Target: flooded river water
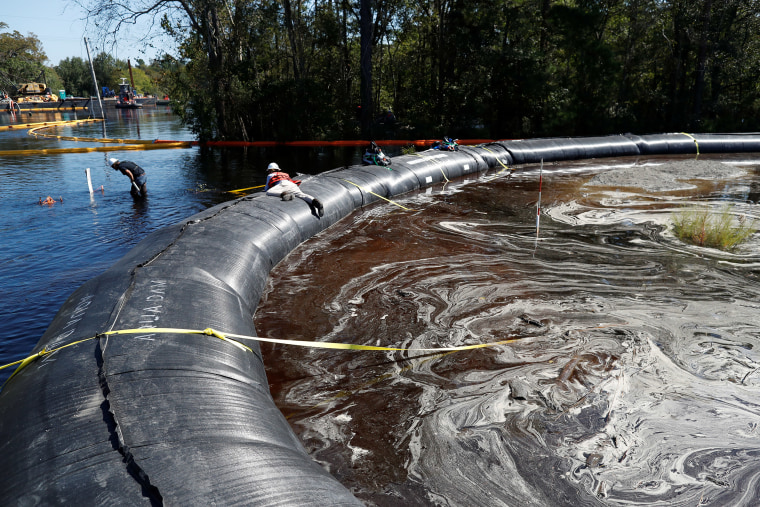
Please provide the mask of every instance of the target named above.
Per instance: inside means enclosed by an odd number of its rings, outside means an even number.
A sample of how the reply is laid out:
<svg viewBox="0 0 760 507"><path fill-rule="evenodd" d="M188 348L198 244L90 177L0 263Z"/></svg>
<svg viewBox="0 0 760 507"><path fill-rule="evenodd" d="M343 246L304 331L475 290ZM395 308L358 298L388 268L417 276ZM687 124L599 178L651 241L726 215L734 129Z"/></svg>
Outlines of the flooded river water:
<svg viewBox="0 0 760 507"><path fill-rule="evenodd" d="M5 333L0 342L0 366L26 357L49 325L63 302L84 282L103 272L152 231L177 223L201 210L236 197L225 191L264 185L266 164L274 160L293 173L314 174L346 164L358 162L361 155L352 150L307 148L216 149L203 151L198 148L145 150L124 149L123 145L30 136L22 125L88 118L87 111L9 115L3 110L0 114L0 152L17 152L17 155L0 155L0 205L2 209L0 237L0 319ZM104 123L87 123L58 127L45 133L68 137L190 141L194 136L167 107L146 107L140 110L121 110L111 107ZM134 202L129 195L129 180L109 167L107 161L110 157L136 161L148 174L148 200ZM107 146L108 151L46 153L41 150L77 150ZM90 195L85 171L89 167L94 194ZM0 384L10 375L12 369L0 370ZM49 196L57 202L50 205L38 205Z"/></svg>
<svg viewBox="0 0 760 507"><path fill-rule="evenodd" d="M262 345L273 395L311 455L368 505L752 505L760 495L760 330L760 238L757 234L733 253L684 245L672 235L671 217L684 203L697 202L716 208L731 201L735 213L759 220L760 158L750 155L593 160L546 165L542 172L540 228L536 235L539 166L519 166L511 176L493 171L400 197L408 211L384 202L361 209L295 250L275 268L254 320L260 336L412 348L429 348L508 341L500 345L462 352L373 352L312 350L282 345ZM65 299L85 281L102 272L149 233L232 197L227 190L263 184L265 164L274 159L293 173L313 174L357 161L357 154L323 150L160 150L127 153L116 146L109 152L2 157L0 195L4 218L0 233L0 317L6 333L0 344L0 364L26 357ZM193 137L168 110L110 112L106 127L108 137L187 140ZM135 160L148 171L148 202L132 202L126 180L105 165L110 156ZM0 150L78 147L83 143L27 136L25 131L0 132ZM703 178L685 185L662 169L675 162L687 165ZM62 134L99 137L102 125L63 129ZM83 172L89 166L96 192L90 196ZM48 207L36 203L48 195L65 201Z"/></svg>
<svg viewBox="0 0 760 507"><path fill-rule="evenodd" d="M752 505L760 495L760 234L732 253L685 245L673 236L671 218L688 201L717 208L732 201L735 213L759 220L760 158L733 156L601 160L547 165L543 170L540 230L536 238L539 166L520 166L511 176L487 174L477 179L447 183L400 200L410 211L385 203L364 208L298 248L276 267L254 321L260 336L410 348L444 347L511 340L506 344L471 351L439 353L340 351L262 344L273 396L312 455L368 505ZM703 179L684 183L658 169L676 161L698 170Z"/></svg>

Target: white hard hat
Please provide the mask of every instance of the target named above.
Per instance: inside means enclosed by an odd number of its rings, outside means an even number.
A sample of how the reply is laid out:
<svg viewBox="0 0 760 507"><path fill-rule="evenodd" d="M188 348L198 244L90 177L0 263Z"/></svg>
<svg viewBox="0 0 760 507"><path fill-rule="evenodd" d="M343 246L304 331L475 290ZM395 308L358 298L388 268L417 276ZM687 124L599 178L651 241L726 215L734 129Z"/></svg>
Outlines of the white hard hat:
<svg viewBox="0 0 760 507"><path fill-rule="evenodd" d="M276 171L280 170L280 168L277 163L273 162L269 164L267 168L267 171Z"/></svg>
<svg viewBox="0 0 760 507"><path fill-rule="evenodd" d="M115 158L109 158L109 160L108 161L110 166L113 167L117 162L118 164L119 160Z"/></svg>

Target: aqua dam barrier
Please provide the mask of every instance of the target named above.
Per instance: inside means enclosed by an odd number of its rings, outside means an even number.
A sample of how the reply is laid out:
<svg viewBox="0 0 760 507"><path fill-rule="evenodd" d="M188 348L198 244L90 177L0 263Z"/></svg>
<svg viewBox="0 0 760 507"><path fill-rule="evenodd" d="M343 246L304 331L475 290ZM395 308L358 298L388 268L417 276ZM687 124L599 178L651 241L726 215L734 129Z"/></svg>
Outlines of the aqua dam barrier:
<svg viewBox="0 0 760 507"><path fill-rule="evenodd" d="M108 270L81 286L65 302L32 352L42 355L24 365L0 391L0 493L5 505L72 504L275 505L362 505L351 492L311 459L272 400L259 347L255 341L237 342L211 335L159 331L163 328L198 330L210 328L225 333L254 336L253 316L271 269L295 247L362 206L448 180L513 165L579 159L660 154L760 152L760 134L671 134L503 141L446 152L430 150L394 158L392 167L350 166L307 178L300 188L322 200L326 214L319 218L305 205L256 194L218 205L148 236ZM130 335L104 334L116 330L140 330Z"/></svg>

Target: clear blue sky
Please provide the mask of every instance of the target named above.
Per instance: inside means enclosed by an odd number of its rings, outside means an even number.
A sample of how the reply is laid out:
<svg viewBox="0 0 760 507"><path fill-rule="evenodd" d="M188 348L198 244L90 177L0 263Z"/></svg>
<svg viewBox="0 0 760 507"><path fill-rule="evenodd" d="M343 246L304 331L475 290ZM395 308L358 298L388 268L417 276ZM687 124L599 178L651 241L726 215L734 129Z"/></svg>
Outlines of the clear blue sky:
<svg viewBox="0 0 760 507"><path fill-rule="evenodd" d="M108 51L115 57L123 60L130 59L134 61L141 58L147 61L155 57L156 53L144 53L140 51L142 47L133 40L126 39L118 44L114 51L96 39L94 31L86 34L85 29L84 13L72 2L64 0L3 0L0 10L0 21L7 23L9 27L2 31L17 31L26 36L33 32L41 42L50 66L56 66L61 60L71 57L79 57L87 61L87 53L84 42L84 36L88 38L92 57L104 50Z"/></svg>

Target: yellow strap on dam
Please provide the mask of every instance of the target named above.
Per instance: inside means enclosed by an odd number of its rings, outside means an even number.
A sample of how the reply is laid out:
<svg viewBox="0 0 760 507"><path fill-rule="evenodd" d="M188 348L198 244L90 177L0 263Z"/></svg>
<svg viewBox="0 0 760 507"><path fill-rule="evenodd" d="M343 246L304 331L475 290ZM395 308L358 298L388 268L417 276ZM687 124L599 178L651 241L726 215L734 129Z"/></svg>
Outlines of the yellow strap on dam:
<svg viewBox="0 0 760 507"><path fill-rule="evenodd" d="M138 329L117 330L109 331L90 337L79 340L48 350L44 349L23 359L0 366L0 370L17 365L17 368L8 380L17 374L36 359L52 354L60 350L105 336L112 335L183 334L190 334L212 336L229 343L241 349L253 352L251 348L236 340L248 340L262 342L313 348L368 351L391 351L434 352L449 352L470 350L490 347L512 343L519 339L513 339L487 343L450 347L424 348L412 348L388 347L331 342L320 342L280 339L225 333L209 328L198 330L171 328L142 328Z"/></svg>
<svg viewBox="0 0 760 507"><path fill-rule="evenodd" d="M498 157L493 151L489 149L484 146L481 146L482 148L496 156L496 161L504 168L498 173L500 174L505 170L510 170L508 166L501 162Z"/></svg>
<svg viewBox="0 0 760 507"><path fill-rule="evenodd" d="M450 181L447 177L441 166L436 160L431 157L426 157L419 153L414 153L414 155L419 156L419 157L432 162L438 167L447 183L451 182Z"/></svg>
<svg viewBox="0 0 760 507"><path fill-rule="evenodd" d="M39 352L17 361L4 365L0 366L0 370L4 369L11 366L18 365L17 369L14 372L7 380L9 380L36 359L53 353L60 350L85 342L95 339L97 336L79 340L48 350L44 348Z"/></svg>
<svg viewBox="0 0 760 507"><path fill-rule="evenodd" d="M682 132L682 134L687 136L691 138L693 141L696 147L696 152L697 158L699 155L699 145L697 139L693 136L692 135L685 132Z"/></svg>
<svg viewBox="0 0 760 507"><path fill-rule="evenodd" d="M341 179L344 181L351 184L364 191L397 206L408 211L420 211L405 207L402 205L396 202L386 198L363 187L351 181L345 179Z"/></svg>

